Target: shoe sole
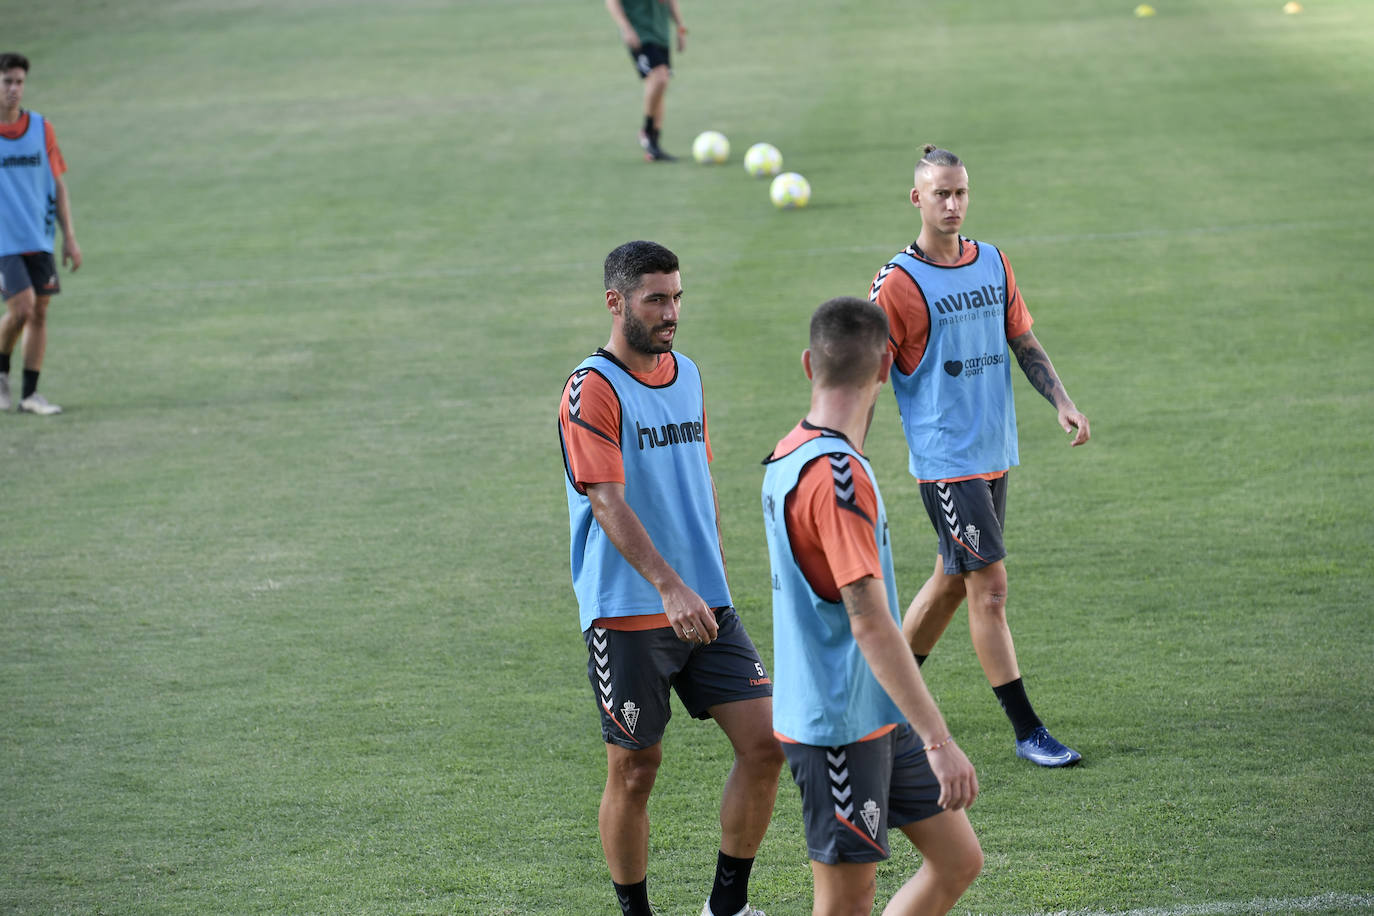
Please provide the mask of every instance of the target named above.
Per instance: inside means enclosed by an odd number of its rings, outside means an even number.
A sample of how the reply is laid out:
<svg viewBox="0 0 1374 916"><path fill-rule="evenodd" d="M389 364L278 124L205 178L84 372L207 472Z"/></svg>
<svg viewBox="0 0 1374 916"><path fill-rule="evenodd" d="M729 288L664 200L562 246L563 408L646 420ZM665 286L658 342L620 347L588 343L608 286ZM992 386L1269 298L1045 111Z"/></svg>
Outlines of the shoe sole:
<svg viewBox="0 0 1374 916"><path fill-rule="evenodd" d="M1026 760L1031 763L1044 768L1061 768L1073 766L1079 764L1082 760L1081 755L1071 759L1063 761L1044 761L1018 754L1016 756L1020 759Z"/></svg>

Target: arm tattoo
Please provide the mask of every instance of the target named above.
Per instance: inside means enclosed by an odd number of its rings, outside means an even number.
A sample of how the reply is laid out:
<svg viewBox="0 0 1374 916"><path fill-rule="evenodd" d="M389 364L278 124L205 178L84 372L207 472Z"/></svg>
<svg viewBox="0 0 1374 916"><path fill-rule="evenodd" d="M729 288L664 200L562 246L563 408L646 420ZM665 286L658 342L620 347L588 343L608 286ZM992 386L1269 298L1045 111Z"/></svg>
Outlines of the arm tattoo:
<svg viewBox="0 0 1374 916"><path fill-rule="evenodd" d="M876 580L867 577L840 589L841 599L846 609L847 615L852 618L862 617L869 614L870 608L865 602L866 592ZM885 591L878 606L884 605L886 600Z"/></svg>
<svg viewBox="0 0 1374 916"><path fill-rule="evenodd" d="M1033 340L1030 331L1013 339L1008 343L1027 378L1035 389L1053 405L1058 406L1057 394L1067 395L1046 354Z"/></svg>

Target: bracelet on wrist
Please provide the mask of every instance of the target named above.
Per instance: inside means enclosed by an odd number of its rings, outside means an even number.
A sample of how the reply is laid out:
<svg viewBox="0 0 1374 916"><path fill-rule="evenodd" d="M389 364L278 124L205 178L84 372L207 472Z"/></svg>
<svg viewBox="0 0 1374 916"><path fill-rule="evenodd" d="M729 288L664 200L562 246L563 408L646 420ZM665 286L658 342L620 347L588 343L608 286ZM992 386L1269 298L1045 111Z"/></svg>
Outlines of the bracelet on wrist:
<svg viewBox="0 0 1374 916"><path fill-rule="evenodd" d="M929 744L924 746L923 750L927 752L933 751L944 747L950 744L953 740L952 734L946 736L943 740Z"/></svg>

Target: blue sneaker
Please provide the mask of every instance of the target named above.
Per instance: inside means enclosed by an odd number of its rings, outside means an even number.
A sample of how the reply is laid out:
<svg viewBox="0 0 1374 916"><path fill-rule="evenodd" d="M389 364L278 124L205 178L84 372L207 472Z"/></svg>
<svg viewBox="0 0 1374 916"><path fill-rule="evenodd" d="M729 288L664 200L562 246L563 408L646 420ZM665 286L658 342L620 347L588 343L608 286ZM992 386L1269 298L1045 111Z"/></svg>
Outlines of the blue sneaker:
<svg viewBox="0 0 1374 916"><path fill-rule="evenodd" d="M1051 736L1045 727L1041 726L1025 739L1015 742L1016 755L1044 767L1061 767L1074 765L1081 760L1081 754L1067 747Z"/></svg>

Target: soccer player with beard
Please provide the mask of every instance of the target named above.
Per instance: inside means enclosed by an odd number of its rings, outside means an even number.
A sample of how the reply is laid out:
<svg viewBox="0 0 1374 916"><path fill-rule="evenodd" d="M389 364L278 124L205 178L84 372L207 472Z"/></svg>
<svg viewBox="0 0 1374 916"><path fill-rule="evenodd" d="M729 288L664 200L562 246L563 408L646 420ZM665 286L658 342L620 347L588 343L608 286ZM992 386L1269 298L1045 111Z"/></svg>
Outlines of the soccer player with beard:
<svg viewBox="0 0 1374 916"><path fill-rule="evenodd" d="M701 379L695 363L672 349L684 296L677 256L653 242L634 241L612 250L604 264L605 303L612 320L610 340L576 368L565 386L558 416L571 528L570 566L607 755L608 774L598 817L603 850L624 916L650 916L647 888L649 821L647 805L662 757L661 739L670 715L669 690L673 688L692 717L714 719L732 743L734 758L720 805L721 840L713 886L701 916L763 916L746 901L751 867L772 813L783 753L772 733L772 685L758 653L733 608L726 578Z"/></svg>

